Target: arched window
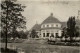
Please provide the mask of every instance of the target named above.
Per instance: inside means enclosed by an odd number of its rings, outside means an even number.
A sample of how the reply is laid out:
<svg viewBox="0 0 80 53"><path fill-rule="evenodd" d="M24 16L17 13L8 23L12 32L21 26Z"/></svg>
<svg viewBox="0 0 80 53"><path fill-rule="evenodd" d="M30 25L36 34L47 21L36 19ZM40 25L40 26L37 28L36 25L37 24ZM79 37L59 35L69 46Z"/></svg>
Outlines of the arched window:
<svg viewBox="0 0 80 53"><path fill-rule="evenodd" d="M43 25L43 28L45 28L45 25Z"/></svg>
<svg viewBox="0 0 80 53"><path fill-rule="evenodd" d="M43 37L45 37L45 33L43 33Z"/></svg>
<svg viewBox="0 0 80 53"><path fill-rule="evenodd" d="M46 26L49 27L49 25Z"/></svg>
<svg viewBox="0 0 80 53"><path fill-rule="evenodd" d="M56 27L58 27L58 24L56 24Z"/></svg>
<svg viewBox="0 0 80 53"><path fill-rule="evenodd" d="M49 33L47 33L46 37L49 37Z"/></svg>

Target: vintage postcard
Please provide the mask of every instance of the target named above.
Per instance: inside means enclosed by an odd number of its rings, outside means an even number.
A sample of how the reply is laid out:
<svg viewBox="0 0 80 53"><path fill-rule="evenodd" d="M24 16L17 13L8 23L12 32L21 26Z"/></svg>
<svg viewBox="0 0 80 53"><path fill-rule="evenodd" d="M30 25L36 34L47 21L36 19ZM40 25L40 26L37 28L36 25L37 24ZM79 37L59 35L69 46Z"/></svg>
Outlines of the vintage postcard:
<svg viewBox="0 0 80 53"><path fill-rule="evenodd" d="M80 53L80 1L78 0L1 0L1 15L0 30L1 30L0 32L1 36L0 41L1 39L1 48L0 46L1 51L0 52L3 53Z"/></svg>

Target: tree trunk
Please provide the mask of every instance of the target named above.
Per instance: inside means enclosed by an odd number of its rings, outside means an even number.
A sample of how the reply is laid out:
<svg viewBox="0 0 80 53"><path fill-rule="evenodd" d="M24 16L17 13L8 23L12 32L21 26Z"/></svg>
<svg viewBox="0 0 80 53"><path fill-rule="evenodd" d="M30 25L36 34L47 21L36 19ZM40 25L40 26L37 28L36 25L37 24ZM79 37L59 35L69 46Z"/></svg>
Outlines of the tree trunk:
<svg viewBox="0 0 80 53"><path fill-rule="evenodd" d="M5 5L7 5L7 9L6 20L6 33L5 44L5 49L7 52L7 37L8 33L7 35L8 30L7 29L7 24L8 12L8 4Z"/></svg>
<svg viewBox="0 0 80 53"><path fill-rule="evenodd" d="M5 43L5 49L7 52L7 32L6 30L6 34Z"/></svg>

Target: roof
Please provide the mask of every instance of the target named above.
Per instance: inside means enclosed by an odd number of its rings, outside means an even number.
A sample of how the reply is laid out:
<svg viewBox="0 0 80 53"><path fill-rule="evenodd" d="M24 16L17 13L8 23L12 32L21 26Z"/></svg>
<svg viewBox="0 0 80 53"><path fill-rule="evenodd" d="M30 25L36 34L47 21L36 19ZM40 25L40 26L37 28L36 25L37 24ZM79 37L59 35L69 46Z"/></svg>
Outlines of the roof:
<svg viewBox="0 0 80 53"><path fill-rule="evenodd" d="M52 16L50 16L45 20L44 20L42 24L47 23L61 23L62 25L62 27L60 28L53 27L45 28L41 28L41 24L36 24L31 28L34 29L37 31L40 31L41 29L45 30L43 29L61 29L65 27L67 27L67 22L61 22L57 19L51 15ZM80 20L76 20L76 25L80 26Z"/></svg>
<svg viewBox="0 0 80 53"><path fill-rule="evenodd" d="M37 31L40 31L41 27L41 25L40 24L36 24L31 28Z"/></svg>
<svg viewBox="0 0 80 53"><path fill-rule="evenodd" d="M52 15L54 14L52 12L51 15L46 19L42 22L42 24L51 23L60 23L60 21Z"/></svg>

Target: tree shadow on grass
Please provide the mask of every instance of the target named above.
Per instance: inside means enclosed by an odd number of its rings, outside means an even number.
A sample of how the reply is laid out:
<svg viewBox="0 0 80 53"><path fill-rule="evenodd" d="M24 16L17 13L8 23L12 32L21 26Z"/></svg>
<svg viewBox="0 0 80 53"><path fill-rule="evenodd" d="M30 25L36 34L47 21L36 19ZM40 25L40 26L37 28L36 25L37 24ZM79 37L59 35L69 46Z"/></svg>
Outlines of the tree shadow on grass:
<svg viewBox="0 0 80 53"><path fill-rule="evenodd" d="M1 53L17 53L17 51L9 49L5 50L4 48L0 48L1 49Z"/></svg>

